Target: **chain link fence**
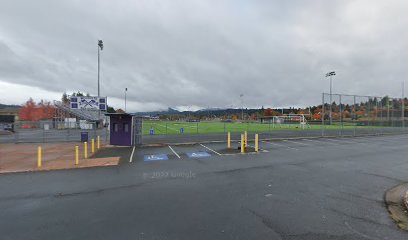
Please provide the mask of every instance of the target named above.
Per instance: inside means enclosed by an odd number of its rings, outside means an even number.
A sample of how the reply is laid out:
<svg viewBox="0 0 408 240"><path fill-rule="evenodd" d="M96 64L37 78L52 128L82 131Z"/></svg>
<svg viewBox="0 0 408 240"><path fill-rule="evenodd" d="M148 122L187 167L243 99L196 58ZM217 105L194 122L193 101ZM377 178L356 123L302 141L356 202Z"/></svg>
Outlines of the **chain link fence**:
<svg viewBox="0 0 408 240"><path fill-rule="evenodd" d="M352 136L361 135L375 135L391 133L403 133L407 132L405 114L406 116L406 99L385 97L367 96L340 94L334 94L322 93L322 108L320 109L322 134L323 136L328 135Z"/></svg>
<svg viewBox="0 0 408 240"><path fill-rule="evenodd" d="M0 143L35 143L70 142L81 141L81 133L87 133L89 139L100 137L101 141L107 141L109 137L109 128L96 128L97 124L94 122L87 122L83 121L79 122L68 122L46 121L18 121L13 124L12 132L11 130L9 134L0 136Z"/></svg>

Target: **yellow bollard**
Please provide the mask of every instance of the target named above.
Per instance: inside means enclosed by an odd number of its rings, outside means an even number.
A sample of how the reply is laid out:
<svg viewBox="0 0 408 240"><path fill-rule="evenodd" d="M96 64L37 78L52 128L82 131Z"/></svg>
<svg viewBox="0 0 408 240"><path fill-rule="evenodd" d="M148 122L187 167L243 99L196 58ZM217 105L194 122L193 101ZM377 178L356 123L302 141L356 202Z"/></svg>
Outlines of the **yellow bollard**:
<svg viewBox="0 0 408 240"><path fill-rule="evenodd" d="M245 136L244 134L245 140L245 147L249 146L248 145L248 143L247 138L248 140L247 135L247 131L244 132Z"/></svg>
<svg viewBox="0 0 408 240"><path fill-rule="evenodd" d="M259 140L258 135L259 134L255 134L255 151L258 152L259 152L259 143L258 138Z"/></svg>
<svg viewBox="0 0 408 240"><path fill-rule="evenodd" d="M75 165L78 165L79 163L79 147L77 144L75 147Z"/></svg>
<svg viewBox="0 0 408 240"><path fill-rule="evenodd" d="M36 152L38 152L37 156L38 154L37 159L37 166L38 168L42 167L42 150L41 146L38 146L38 151Z"/></svg>
<svg viewBox="0 0 408 240"><path fill-rule="evenodd" d="M91 152L94 153L95 151L95 143L94 139L91 139Z"/></svg>
<svg viewBox="0 0 408 240"><path fill-rule="evenodd" d="M100 136L97 136L97 149L100 149Z"/></svg>
<svg viewBox="0 0 408 240"><path fill-rule="evenodd" d="M230 142L230 132L228 132L228 149L232 148L231 147Z"/></svg>
<svg viewBox="0 0 408 240"><path fill-rule="evenodd" d="M241 153L244 153L245 151L244 139L244 135L242 133L241 136Z"/></svg>
<svg viewBox="0 0 408 240"><path fill-rule="evenodd" d="M84 159L87 159L88 158L87 147L87 142L84 142Z"/></svg>

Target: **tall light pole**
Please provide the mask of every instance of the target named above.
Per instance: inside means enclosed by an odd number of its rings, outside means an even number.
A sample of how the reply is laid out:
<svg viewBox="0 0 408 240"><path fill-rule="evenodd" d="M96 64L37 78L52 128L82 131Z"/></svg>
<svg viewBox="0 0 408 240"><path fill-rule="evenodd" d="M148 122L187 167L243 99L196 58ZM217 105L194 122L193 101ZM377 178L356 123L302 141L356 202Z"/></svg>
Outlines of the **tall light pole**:
<svg viewBox="0 0 408 240"><path fill-rule="evenodd" d="M99 103L100 93L100 51L103 50L103 42L102 40L98 40L98 48L97 46L98 50L98 101ZM98 109L98 120L100 120L100 109Z"/></svg>
<svg viewBox="0 0 408 240"><path fill-rule="evenodd" d="M104 46L103 47L103 42L102 40L98 40L98 99L100 96L100 51L102 51Z"/></svg>
<svg viewBox="0 0 408 240"><path fill-rule="evenodd" d="M126 111L126 98L127 88L125 88L125 113Z"/></svg>
<svg viewBox="0 0 408 240"><path fill-rule="evenodd" d="M333 70L332 72L328 72L325 76L330 78L330 106L329 104L330 108L329 113L330 125L332 125L332 76L335 76L336 74Z"/></svg>
<svg viewBox="0 0 408 240"><path fill-rule="evenodd" d="M243 120L243 98L244 94L241 93L240 95L241 105L241 120Z"/></svg>

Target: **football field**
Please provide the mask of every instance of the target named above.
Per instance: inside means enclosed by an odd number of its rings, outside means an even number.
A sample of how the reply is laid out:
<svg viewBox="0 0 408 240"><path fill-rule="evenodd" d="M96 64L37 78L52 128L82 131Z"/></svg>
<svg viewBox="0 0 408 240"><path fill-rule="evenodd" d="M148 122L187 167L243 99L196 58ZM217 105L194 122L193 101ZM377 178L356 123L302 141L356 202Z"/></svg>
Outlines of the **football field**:
<svg viewBox="0 0 408 240"><path fill-rule="evenodd" d="M156 135L177 134L198 134L215 133L238 132L259 132L257 133L265 132L285 130L303 131L314 130L321 130L322 126L321 123L307 124L303 127L298 123L291 123L277 124L253 122L232 122L210 121L195 122L175 121L153 121L149 120L147 121L143 121L143 134L146 135L152 134ZM363 128L379 128L375 126L355 126L357 124L345 123L343 124L324 125L323 128L329 130Z"/></svg>

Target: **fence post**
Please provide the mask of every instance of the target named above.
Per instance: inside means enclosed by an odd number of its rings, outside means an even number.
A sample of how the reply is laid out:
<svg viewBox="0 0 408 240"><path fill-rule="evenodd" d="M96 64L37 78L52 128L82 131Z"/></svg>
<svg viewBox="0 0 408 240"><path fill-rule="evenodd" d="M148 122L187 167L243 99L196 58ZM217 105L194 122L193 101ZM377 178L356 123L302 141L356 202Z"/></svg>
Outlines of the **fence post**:
<svg viewBox="0 0 408 240"><path fill-rule="evenodd" d="M321 131L322 129L321 134L323 138L324 135L324 116L325 112L324 111L325 107L324 100L324 93L322 93L322 103L321 118L321 122L322 120L321 127Z"/></svg>
<svg viewBox="0 0 408 240"><path fill-rule="evenodd" d="M197 121L196 126L196 132L198 135L199 131L199 123Z"/></svg>
<svg viewBox="0 0 408 240"><path fill-rule="evenodd" d="M353 96L353 100L354 116L354 126L353 135L355 138L356 134L356 129L357 125L356 127L357 121L356 122L357 118L356 105L356 95Z"/></svg>
<svg viewBox="0 0 408 240"><path fill-rule="evenodd" d="M340 133L341 138L343 135L343 119L342 104L342 98L340 93L339 95L339 104L340 120L341 128Z"/></svg>

